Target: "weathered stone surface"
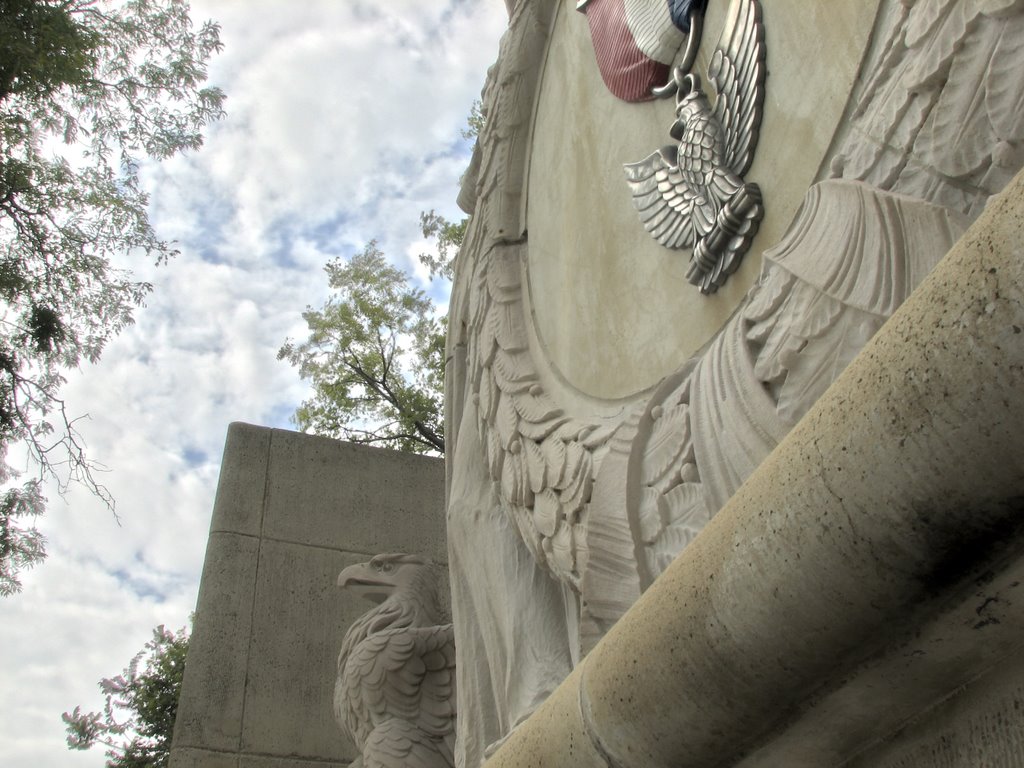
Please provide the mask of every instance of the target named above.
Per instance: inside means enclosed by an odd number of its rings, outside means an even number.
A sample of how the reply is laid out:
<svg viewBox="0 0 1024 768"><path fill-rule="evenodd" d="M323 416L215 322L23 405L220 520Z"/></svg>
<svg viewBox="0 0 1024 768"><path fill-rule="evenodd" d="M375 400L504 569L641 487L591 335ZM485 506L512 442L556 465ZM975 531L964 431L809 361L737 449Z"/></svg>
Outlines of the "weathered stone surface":
<svg viewBox="0 0 1024 768"><path fill-rule="evenodd" d="M174 745L184 747L201 747L217 750L237 750L241 736L244 706L242 694L247 675L256 585L259 538L235 533L212 532L209 539L174 735Z"/></svg>
<svg viewBox="0 0 1024 768"><path fill-rule="evenodd" d="M173 758L176 768L239 768L239 756L233 752L218 752L211 750L180 747L175 749Z"/></svg>
<svg viewBox="0 0 1024 768"><path fill-rule="evenodd" d="M211 531L224 531L256 536L260 535L263 521L264 497L266 491L269 447L273 431L243 423L236 423L231 425L228 431L214 506L214 515L211 521Z"/></svg>
<svg viewBox="0 0 1024 768"><path fill-rule="evenodd" d="M308 760L274 756L244 755L238 758L238 768L345 768L353 763L321 760Z"/></svg>
<svg viewBox="0 0 1024 768"><path fill-rule="evenodd" d="M1016 744L1013 725L1016 708L1003 696L1007 686L1024 686L1024 669L1018 661L1024 648L1024 612L1015 606L1024 583L1024 558L1019 556L1007 564L998 549L1013 549L1020 541L999 544L985 566L939 595L937 601L926 599L892 623L888 636L881 639L886 648L839 681L823 678L821 687L777 733L737 765L742 768L771 768L778 765L810 766L846 764L851 755L870 755L881 738L892 747L921 740L935 745L946 740L947 726L940 721L936 709L945 707L943 699L958 700L968 688L971 704L952 705L953 712L984 711L984 718L1006 705L998 720L1007 725L1002 734L990 730L988 747L993 755ZM902 735L907 723L916 721L915 734ZM876 765L870 757L855 759L858 766ZM979 759L974 765L1000 764Z"/></svg>
<svg viewBox="0 0 1024 768"><path fill-rule="evenodd" d="M370 555L384 550L415 551L441 562L448 560L443 530L421 522L425 516L434 513L436 501L444 496L442 459L346 443L332 439L274 430L269 453L270 479L267 485L264 535L303 544L318 545L343 543L346 550Z"/></svg>
<svg viewBox="0 0 1024 768"><path fill-rule="evenodd" d="M332 715L332 682L336 673L337 651L346 628L365 610L360 601L345 595L335 585L334 576L345 567L365 559L362 555L265 539L260 552L245 690L245 719L241 741L241 752L255 754L288 754L310 757L356 758L358 752L336 727Z"/></svg>
<svg viewBox="0 0 1024 768"><path fill-rule="evenodd" d="M978 766L1024 766L1024 655L1018 651L993 668L988 674L976 680L962 693L942 703L933 711L906 726L902 731L850 763L851 768L915 768L919 766L942 766L946 768L974 768Z"/></svg>

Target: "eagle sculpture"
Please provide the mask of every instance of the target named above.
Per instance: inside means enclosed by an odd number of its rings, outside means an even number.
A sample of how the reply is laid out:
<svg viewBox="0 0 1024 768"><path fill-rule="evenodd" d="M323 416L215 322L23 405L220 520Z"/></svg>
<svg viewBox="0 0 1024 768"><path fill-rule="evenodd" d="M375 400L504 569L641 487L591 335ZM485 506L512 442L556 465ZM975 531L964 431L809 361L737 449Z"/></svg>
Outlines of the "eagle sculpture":
<svg viewBox="0 0 1024 768"><path fill-rule="evenodd" d="M365 563L349 566L338 576L338 585L379 605L355 621L345 635L340 653L334 696L334 718L360 749L362 757L352 765L364 768L452 768L456 721L454 632L451 623L444 623L440 597L440 569L422 558L405 554L380 554Z"/></svg>
<svg viewBox="0 0 1024 768"><path fill-rule="evenodd" d="M687 278L705 294L714 293L738 267L764 215L759 186L742 178L751 165L758 137L764 96L765 48L760 6L757 0L734 0L723 35L708 65L707 74L717 94L713 108L703 90L701 78L689 71L696 46L688 44L683 66L674 68L672 82L659 92L676 95L676 119L669 132L678 144L665 146L638 162L624 165L624 171L642 224L658 243L670 248L693 248ZM691 24L691 36L700 34L700 24Z"/></svg>

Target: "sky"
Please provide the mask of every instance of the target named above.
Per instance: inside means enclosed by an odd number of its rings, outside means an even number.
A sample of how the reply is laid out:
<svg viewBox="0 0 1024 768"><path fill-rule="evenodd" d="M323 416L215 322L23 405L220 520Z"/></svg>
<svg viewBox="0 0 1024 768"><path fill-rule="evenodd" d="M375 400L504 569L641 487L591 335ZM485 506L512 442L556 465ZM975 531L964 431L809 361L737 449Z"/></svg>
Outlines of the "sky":
<svg viewBox="0 0 1024 768"><path fill-rule="evenodd" d="M468 163L471 146L458 133L481 89L507 20L503 0L385 0L192 0L194 20L218 20L225 49L210 65L210 81L227 92L227 117L209 129L203 149L144 169L152 220L161 238L176 240L180 255L164 267L126 256L122 264L155 287L132 327L108 345L100 362L71 373L64 394L92 456L108 469L99 479L117 500L117 518L83 489L73 487L63 498L50 486L48 510L38 525L49 541L47 562L23 574L23 592L0 600L0 765L12 768L104 765L102 749L73 753L66 748L61 713L80 705L88 711L102 707L98 680L118 674L159 625L183 627L195 605L225 434L231 421L290 429L290 415L310 391L291 366L275 357L285 338L303 338L302 310L328 297L323 265L334 256L349 257L374 238L395 263L415 276L443 307L447 290L429 283L415 256L429 247L418 230L419 212L432 209L456 219L458 180Z"/></svg>

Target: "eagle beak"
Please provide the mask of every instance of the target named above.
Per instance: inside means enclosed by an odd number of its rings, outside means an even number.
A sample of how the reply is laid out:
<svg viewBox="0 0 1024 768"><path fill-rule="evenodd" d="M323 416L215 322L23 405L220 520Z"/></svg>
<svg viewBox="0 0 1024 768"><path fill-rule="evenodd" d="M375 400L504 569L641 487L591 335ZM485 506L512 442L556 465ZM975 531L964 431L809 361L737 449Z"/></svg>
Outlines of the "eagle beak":
<svg viewBox="0 0 1024 768"><path fill-rule="evenodd" d="M353 582L358 579L358 574L362 572L363 564L346 567L337 577L337 587L345 588L350 581Z"/></svg>
<svg viewBox="0 0 1024 768"><path fill-rule="evenodd" d="M337 585L342 588L353 592L363 598L379 603L386 599L395 589L395 583L382 574L372 569L365 562L345 568L337 577Z"/></svg>

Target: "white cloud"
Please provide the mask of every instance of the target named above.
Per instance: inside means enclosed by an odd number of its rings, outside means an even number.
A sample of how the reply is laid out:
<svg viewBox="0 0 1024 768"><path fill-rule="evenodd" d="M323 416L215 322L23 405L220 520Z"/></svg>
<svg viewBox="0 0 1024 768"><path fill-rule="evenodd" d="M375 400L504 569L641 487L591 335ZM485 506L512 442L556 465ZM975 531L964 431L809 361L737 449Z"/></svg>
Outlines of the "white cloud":
<svg viewBox="0 0 1024 768"><path fill-rule="evenodd" d="M193 0L194 18L218 18L226 48L211 68L211 79L228 93L228 118L210 130L204 150L145 169L153 221L162 237L177 240L182 254L165 267L127 256L123 263L155 287L136 323L108 346L100 363L72 374L64 391L72 414L89 413L79 426L92 455L111 469L100 478L116 498L121 524L82 488L72 488L64 500L50 489L50 506L40 525L50 541L48 562L25 574L23 593L2 601L0 695L8 704L0 721L0 764L18 766L98 765L102 755L66 751L60 714L78 704L97 710L101 702L96 682L120 671L158 623L181 626L194 606L226 427L235 419L280 428L308 390L292 368L275 358L282 341L303 335L302 309L321 303L328 292L322 266L331 257L351 255L373 237L406 270L416 269L416 255L427 247L419 235L418 212L433 208L456 219L457 180L467 164L469 147L458 135L495 53L506 10L500 0L441 4L396 0L380 3L327 0Z"/></svg>
<svg viewBox="0 0 1024 768"><path fill-rule="evenodd" d="M217 190L230 190L238 207L235 213L236 237L280 226L321 222L340 211L379 206L382 192L391 197L411 195L435 162L427 159L454 147L472 101L481 88L486 68L496 54L496 38L504 13L497 3L461 4L444 26L438 26L446 6L408 2L368 3L304 2L308 25L297 25L293 14L272 14L273 3L246 3L239 18L247 23L268 9L260 27L235 35L226 16L224 34L228 47L244 37L247 48L244 65L228 64L219 69L234 78L227 105L231 119L212 132L201 161ZM217 3L203 7L216 16ZM230 12L238 13L238 4L226 4Z"/></svg>

